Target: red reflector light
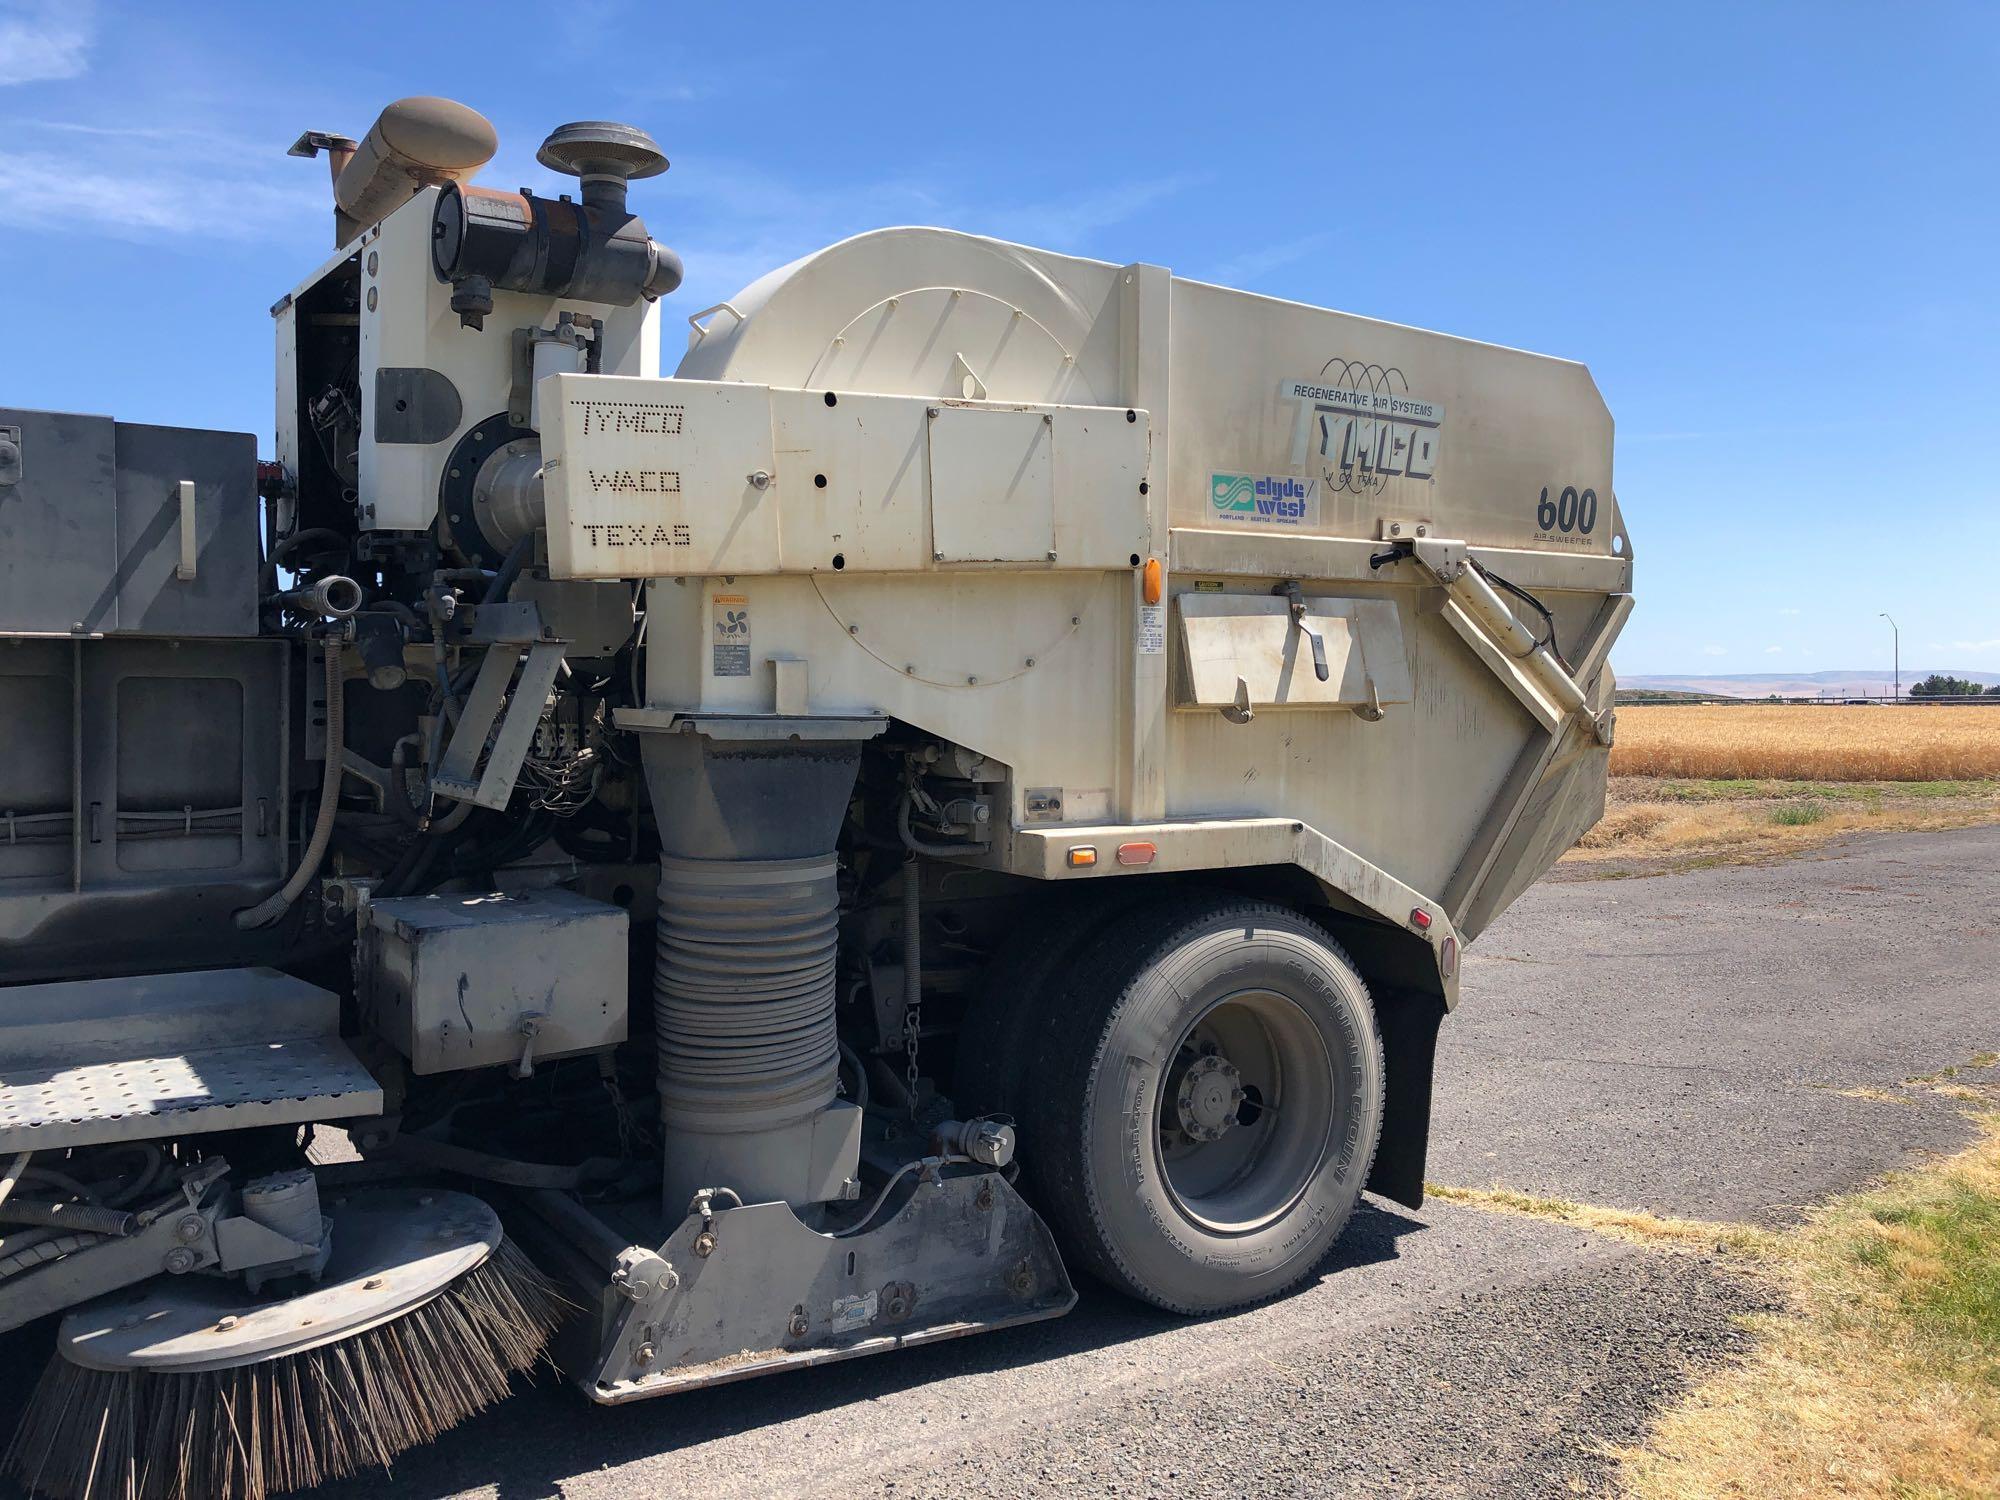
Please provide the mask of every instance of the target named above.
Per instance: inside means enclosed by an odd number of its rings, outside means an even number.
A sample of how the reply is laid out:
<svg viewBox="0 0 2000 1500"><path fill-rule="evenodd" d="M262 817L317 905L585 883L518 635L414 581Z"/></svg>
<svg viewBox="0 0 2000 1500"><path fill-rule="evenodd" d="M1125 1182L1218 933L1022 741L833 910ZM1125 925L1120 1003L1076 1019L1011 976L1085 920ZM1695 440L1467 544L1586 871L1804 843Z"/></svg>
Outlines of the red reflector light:
<svg viewBox="0 0 2000 1500"><path fill-rule="evenodd" d="M1428 931L1432 924L1433 918L1428 912L1421 908L1414 908L1410 914L1409 922L1420 931Z"/></svg>
<svg viewBox="0 0 2000 1500"><path fill-rule="evenodd" d="M1118 864L1126 866L1138 866L1150 864L1157 855L1156 845L1151 842L1135 842L1119 845L1116 851L1116 859Z"/></svg>

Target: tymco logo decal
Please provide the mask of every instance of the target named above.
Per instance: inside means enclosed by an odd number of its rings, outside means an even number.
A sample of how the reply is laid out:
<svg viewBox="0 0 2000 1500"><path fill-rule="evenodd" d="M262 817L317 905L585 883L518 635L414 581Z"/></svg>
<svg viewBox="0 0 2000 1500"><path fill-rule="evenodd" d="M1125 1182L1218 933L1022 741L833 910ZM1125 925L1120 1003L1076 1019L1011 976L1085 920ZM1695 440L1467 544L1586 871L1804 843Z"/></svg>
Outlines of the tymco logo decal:
<svg viewBox="0 0 2000 1500"><path fill-rule="evenodd" d="M1411 396L1405 374L1395 367L1338 358L1330 360L1316 379L1282 381L1279 396L1297 407L1292 463L1298 468L1316 467L1328 491L1367 495L1380 493L1393 480L1433 481L1439 462L1445 410L1441 404Z"/></svg>
<svg viewBox="0 0 2000 1500"><path fill-rule="evenodd" d="M1310 526L1318 524L1319 479L1290 476L1211 473L1211 509L1220 520L1290 526Z"/></svg>

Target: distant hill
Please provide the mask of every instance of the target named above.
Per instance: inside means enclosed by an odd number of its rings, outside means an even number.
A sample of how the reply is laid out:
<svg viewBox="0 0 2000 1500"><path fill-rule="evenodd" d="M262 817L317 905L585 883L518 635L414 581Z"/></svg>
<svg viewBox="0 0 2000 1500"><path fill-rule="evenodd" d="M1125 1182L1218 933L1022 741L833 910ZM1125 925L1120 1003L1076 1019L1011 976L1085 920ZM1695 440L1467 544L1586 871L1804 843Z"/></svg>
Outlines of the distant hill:
<svg viewBox="0 0 2000 1500"><path fill-rule="evenodd" d="M1887 695L1892 689L1893 675L1887 670L1868 669L1813 672L1685 675L1618 675L1620 692L1672 693L1722 697L1762 698L1775 694L1786 697L1854 697ZM1925 667L1904 669L1900 677L1904 692L1933 672L1973 680L1987 686L2000 682L2000 672Z"/></svg>

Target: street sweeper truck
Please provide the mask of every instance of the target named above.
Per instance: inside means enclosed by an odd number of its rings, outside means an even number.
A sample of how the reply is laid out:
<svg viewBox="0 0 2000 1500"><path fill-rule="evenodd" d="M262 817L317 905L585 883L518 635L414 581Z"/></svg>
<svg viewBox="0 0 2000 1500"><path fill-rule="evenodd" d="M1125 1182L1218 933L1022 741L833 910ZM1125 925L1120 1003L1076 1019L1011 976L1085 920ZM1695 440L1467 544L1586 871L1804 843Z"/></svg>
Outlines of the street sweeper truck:
<svg viewBox="0 0 2000 1500"><path fill-rule="evenodd" d="M336 249L275 305L275 450L246 435L0 406L0 1317L13 1361L46 1358L5 1460L25 1488L53 1496L262 1497L384 1463L553 1367L595 1403L627 1402L1062 1315L1078 1273L1182 1315L1279 1297L1315 1274L1364 1191L1420 1203L1437 1030L1457 999L1465 946L1600 815L1613 717L1608 652L1630 610L1632 554L1613 489L1611 417L1582 365L960 232L888 228L811 253L662 332L683 269L643 197L667 159L643 130L598 120L560 126L538 150L567 193L478 186L495 133L465 106L426 97L392 104L362 138L308 132L292 150L331 160Z"/></svg>

